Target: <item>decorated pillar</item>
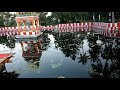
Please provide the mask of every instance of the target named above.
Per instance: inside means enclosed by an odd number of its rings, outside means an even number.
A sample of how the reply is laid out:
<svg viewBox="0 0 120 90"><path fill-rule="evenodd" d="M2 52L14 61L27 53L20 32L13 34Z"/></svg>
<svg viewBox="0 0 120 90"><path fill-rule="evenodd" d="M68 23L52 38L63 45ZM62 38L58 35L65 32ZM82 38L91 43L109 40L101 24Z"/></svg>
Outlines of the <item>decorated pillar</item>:
<svg viewBox="0 0 120 90"><path fill-rule="evenodd" d="M24 30L26 30L26 21L23 21L24 26Z"/></svg>
<svg viewBox="0 0 120 90"><path fill-rule="evenodd" d="M20 21L17 22L18 31L18 35L20 35Z"/></svg>
<svg viewBox="0 0 120 90"><path fill-rule="evenodd" d="M37 26L39 26L39 20L37 20Z"/></svg>
<svg viewBox="0 0 120 90"><path fill-rule="evenodd" d="M21 42L20 42L22 49L22 51L24 51L23 47L23 43Z"/></svg>
<svg viewBox="0 0 120 90"><path fill-rule="evenodd" d="M40 51L42 48L42 44L41 40L38 40L38 44L40 45Z"/></svg>
<svg viewBox="0 0 120 90"><path fill-rule="evenodd" d="M38 30L39 28L39 20L36 20L37 28Z"/></svg>
<svg viewBox="0 0 120 90"><path fill-rule="evenodd" d="M37 43L35 43L35 47L38 53L39 53L39 49Z"/></svg>
<svg viewBox="0 0 120 90"><path fill-rule="evenodd" d="M32 30L35 30L35 20L32 20Z"/></svg>

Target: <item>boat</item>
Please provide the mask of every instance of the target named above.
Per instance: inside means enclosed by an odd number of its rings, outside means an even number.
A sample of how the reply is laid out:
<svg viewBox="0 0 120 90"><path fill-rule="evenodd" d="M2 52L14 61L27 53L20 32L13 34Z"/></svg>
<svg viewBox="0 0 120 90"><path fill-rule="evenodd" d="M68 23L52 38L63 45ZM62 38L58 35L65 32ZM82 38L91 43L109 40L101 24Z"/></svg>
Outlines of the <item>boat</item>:
<svg viewBox="0 0 120 90"><path fill-rule="evenodd" d="M11 61L10 58L13 57L14 53L0 53L0 64L3 63L9 63Z"/></svg>
<svg viewBox="0 0 120 90"><path fill-rule="evenodd" d="M12 57L14 57L12 56L16 53L0 53L0 79L9 78L16 78L20 75L14 71L10 72L7 71L5 65L5 63L11 63L13 61L9 59Z"/></svg>

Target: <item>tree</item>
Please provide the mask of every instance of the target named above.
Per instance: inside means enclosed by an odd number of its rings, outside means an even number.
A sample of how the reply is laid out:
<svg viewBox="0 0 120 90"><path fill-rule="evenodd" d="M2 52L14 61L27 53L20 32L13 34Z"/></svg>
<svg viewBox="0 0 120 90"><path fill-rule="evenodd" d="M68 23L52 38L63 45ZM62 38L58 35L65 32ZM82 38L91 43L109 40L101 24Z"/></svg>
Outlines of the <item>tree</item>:
<svg viewBox="0 0 120 90"><path fill-rule="evenodd" d="M0 27L2 27L6 26L7 27L16 26L16 22L15 19L16 15L14 14L15 15L8 13L10 12L1 12L0 15Z"/></svg>
<svg viewBox="0 0 120 90"><path fill-rule="evenodd" d="M38 13L39 20L41 25L46 25L46 18L47 12L36 12L37 15Z"/></svg>
<svg viewBox="0 0 120 90"><path fill-rule="evenodd" d="M0 16L0 27L4 27L4 20L2 16Z"/></svg>
<svg viewBox="0 0 120 90"><path fill-rule="evenodd" d="M3 16L3 12L0 12L0 27L4 27L4 21Z"/></svg>
<svg viewBox="0 0 120 90"><path fill-rule="evenodd" d="M57 23L67 23L78 22L82 21L81 22L90 20L89 19L89 13L87 12L52 12L52 18L56 18L57 21L59 18L60 22Z"/></svg>

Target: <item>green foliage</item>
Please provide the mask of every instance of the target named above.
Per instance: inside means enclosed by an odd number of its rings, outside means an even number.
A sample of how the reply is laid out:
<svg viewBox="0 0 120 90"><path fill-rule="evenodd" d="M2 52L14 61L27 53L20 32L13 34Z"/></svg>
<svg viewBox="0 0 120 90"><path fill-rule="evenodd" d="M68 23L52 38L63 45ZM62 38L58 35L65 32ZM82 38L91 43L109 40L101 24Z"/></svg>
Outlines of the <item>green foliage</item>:
<svg viewBox="0 0 120 90"><path fill-rule="evenodd" d="M0 27L4 27L4 21L2 16L0 16Z"/></svg>
<svg viewBox="0 0 120 90"><path fill-rule="evenodd" d="M88 12L53 12L52 15L52 17L58 19L56 20L60 20L61 21L57 23L67 23L78 22L82 21L81 22L89 19L86 17L88 16Z"/></svg>
<svg viewBox="0 0 120 90"><path fill-rule="evenodd" d="M16 22L15 19L16 15L14 14L15 15L8 13L10 12L0 12L0 27L5 27L3 26L8 27L16 26Z"/></svg>
<svg viewBox="0 0 120 90"><path fill-rule="evenodd" d="M52 15L47 17L43 14L40 15L41 25L54 25L62 23L64 24L65 23L70 23L85 22L93 22L93 14L95 17L95 21L98 22L109 22L109 13L111 12L52 12ZM114 12L115 17L115 21L117 22L120 21L120 19L119 19L120 17L120 13L118 12ZM99 14L100 16L100 21L99 18Z"/></svg>
<svg viewBox="0 0 120 90"><path fill-rule="evenodd" d="M35 15L36 13L39 17L40 25L45 26L50 25L54 25L62 23L64 24L65 23L70 23L85 22L93 22L93 14L95 17L95 21L97 22L101 21L99 22L109 22L109 13L111 12L52 12L52 15L47 17L46 16L48 12L35 12ZM11 14L8 12L0 12L0 27L4 27L5 26L9 27L13 26L17 26L16 23L15 19L16 15ZM120 12L114 12L115 18L115 22L119 22L120 20ZM101 17L100 21L99 19L99 14Z"/></svg>

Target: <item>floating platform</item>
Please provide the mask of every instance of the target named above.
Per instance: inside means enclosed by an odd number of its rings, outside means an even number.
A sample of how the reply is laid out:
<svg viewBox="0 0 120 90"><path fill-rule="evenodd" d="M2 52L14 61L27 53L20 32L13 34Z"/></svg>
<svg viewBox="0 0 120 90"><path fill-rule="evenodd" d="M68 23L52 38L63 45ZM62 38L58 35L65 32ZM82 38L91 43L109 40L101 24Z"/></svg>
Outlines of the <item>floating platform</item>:
<svg viewBox="0 0 120 90"><path fill-rule="evenodd" d="M40 37L35 37L37 38L20 38L16 39L17 44L18 43L23 42L32 42L30 41L37 42L38 40L42 40L41 39Z"/></svg>
<svg viewBox="0 0 120 90"><path fill-rule="evenodd" d="M30 35L24 34L26 35L22 34L24 35L16 35L15 38L18 39L27 39L36 38L40 36L43 32L38 32L40 33Z"/></svg>
<svg viewBox="0 0 120 90"><path fill-rule="evenodd" d="M14 54L15 53L0 53L0 63L3 63L8 61Z"/></svg>

